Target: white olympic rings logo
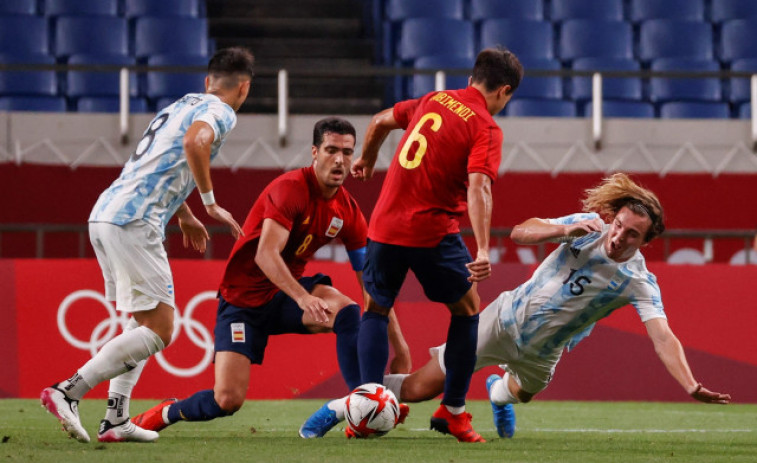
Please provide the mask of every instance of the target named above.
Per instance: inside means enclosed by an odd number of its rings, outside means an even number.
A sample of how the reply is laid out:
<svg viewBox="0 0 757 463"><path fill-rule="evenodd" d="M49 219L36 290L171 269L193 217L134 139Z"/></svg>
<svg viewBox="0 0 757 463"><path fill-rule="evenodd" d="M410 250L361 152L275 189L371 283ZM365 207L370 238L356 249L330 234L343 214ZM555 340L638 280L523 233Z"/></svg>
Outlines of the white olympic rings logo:
<svg viewBox="0 0 757 463"><path fill-rule="evenodd" d="M57 322L60 333L67 342L78 349L88 350L93 357L101 347L120 333L119 324L122 330L128 322L128 314L124 312L118 312L113 305L102 293L91 290L77 290L66 296L57 309ZM213 359L214 349L213 337L207 327L192 317L197 306L204 302L216 299L216 291L205 291L196 295L188 302L183 316L177 307L175 312L172 342L179 336L183 328L191 342L204 351L203 357L196 365L186 368L175 367L164 356L162 352L158 352L155 356L156 360L164 370L175 376L184 377L195 376L205 370ZM66 324L66 315L70 307L76 302L84 299L91 299L101 304L108 313L108 317L97 324L91 334L89 340L82 340L73 335Z"/></svg>

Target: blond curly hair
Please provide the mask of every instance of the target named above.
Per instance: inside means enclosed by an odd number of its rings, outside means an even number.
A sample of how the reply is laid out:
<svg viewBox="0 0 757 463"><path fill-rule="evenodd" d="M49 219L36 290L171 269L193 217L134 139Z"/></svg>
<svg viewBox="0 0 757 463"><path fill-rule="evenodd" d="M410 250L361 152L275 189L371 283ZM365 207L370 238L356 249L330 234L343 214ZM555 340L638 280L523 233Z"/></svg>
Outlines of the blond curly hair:
<svg viewBox="0 0 757 463"><path fill-rule="evenodd" d="M664 211L657 196L652 192L640 186L623 173L616 173L609 177L604 178L598 186L585 190L586 197L582 201L584 211L597 213L612 220L621 208L627 207L636 214L648 216L652 222L644 238L645 242L649 242L665 230L664 219Z"/></svg>

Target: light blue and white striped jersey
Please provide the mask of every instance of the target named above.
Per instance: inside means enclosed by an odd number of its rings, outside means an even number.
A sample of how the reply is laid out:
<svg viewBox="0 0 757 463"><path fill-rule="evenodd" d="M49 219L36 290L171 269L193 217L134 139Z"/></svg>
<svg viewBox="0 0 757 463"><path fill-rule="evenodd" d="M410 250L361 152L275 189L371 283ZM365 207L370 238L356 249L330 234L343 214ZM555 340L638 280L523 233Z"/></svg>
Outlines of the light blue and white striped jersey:
<svg viewBox="0 0 757 463"><path fill-rule="evenodd" d="M610 225L606 223L602 232L590 233L581 237L567 240L551 253L538 267L530 279L512 291L504 293L496 300L501 326L512 338L520 349L544 355L562 350L566 346L570 349L590 333L595 323L617 309L629 303L634 306L643 323L653 318L666 318L663 308L659 286L654 275L646 269L644 256L638 251L626 262L616 262L608 257L604 245ZM579 213L547 221L554 224L568 224L599 217L596 213Z"/></svg>
<svg viewBox="0 0 757 463"><path fill-rule="evenodd" d="M233 109L213 94L187 94L158 113L148 126L134 153L124 167L119 177L101 194L90 215L89 222L105 222L122 225L141 219L154 226L164 234L167 223L195 187L195 182L183 151L183 137L194 121L203 121L211 126L215 135L211 148L211 160L216 156L226 137L236 124L236 115Z"/></svg>

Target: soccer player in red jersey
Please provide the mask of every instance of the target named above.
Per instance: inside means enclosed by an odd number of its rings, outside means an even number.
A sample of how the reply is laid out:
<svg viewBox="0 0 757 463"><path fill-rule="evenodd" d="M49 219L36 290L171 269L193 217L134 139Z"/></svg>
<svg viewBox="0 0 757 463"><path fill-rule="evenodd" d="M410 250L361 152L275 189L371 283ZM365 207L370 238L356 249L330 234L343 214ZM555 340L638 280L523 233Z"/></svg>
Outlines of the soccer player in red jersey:
<svg viewBox="0 0 757 463"><path fill-rule="evenodd" d="M361 384L356 345L360 319L360 306L331 286L330 277L320 274L302 278L306 263L319 248L338 238L344 244L360 283L365 254L367 223L355 200L342 186L350 168L355 142L355 129L348 121L338 118L327 118L315 123L311 166L283 174L266 187L255 202L243 226L244 235L235 244L229 257L219 291L219 305L215 330L215 384L213 389L201 391L182 401L165 401L133 419L145 429L159 430L178 421L204 421L233 414L243 405L249 386L249 364L262 364L268 336L287 333L307 334L335 332L339 368L350 390ZM405 349L398 354L410 357L402 338Z"/></svg>
<svg viewBox="0 0 757 463"><path fill-rule="evenodd" d="M513 53L500 49L486 49L478 54L468 88L429 93L422 98L400 102L374 116L366 132L362 156L353 163L351 171L354 177L365 180L371 178L380 147L390 131L400 129L406 130L390 166L370 222L368 248L363 276L367 293L366 310L361 321L358 345L362 382L381 382L388 357L388 316L408 270L413 271L430 300L446 304L451 313L445 356L447 370L442 404L431 419L431 427L441 432L453 434L459 441L480 442L484 440L470 426L470 414L465 413L465 399L475 364L479 305L476 283L490 277L489 245L492 202L491 184L496 177L501 155L503 135L492 117L503 109L519 84L523 73L522 66ZM472 258L459 234L459 219L467 209L477 245L476 257Z"/></svg>

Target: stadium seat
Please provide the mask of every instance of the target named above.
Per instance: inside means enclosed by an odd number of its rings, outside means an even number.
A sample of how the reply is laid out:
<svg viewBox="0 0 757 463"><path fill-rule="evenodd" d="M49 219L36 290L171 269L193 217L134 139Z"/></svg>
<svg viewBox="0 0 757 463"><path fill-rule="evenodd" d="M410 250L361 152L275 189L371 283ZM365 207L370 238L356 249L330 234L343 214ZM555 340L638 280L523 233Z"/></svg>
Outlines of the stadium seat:
<svg viewBox="0 0 757 463"><path fill-rule="evenodd" d="M716 23L720 23L729 20L736 19L757 18L757 3L753 0L712 0L711 9L711 20Z"/></svg>
<svg viewBox="0 0 757 463"><path fill-rule="evenodd" d="M711 24L706 22L684 21L661 19L656 19L643 22L640 27L639 57L643 61L649 61L659 58L713 59L713 28Z"/></svg>
<svg viewBox="0 0 757 463"><path fill-rule="evenodd" d="M727 103L713 102L669 102L660 106L660 117L664 119L726 119L730 118L730 110Z"/></svg>
<svg viewBox="0 0 757 463"><path fill-rule="evenodd" d="M91 113L99 113L103 112L110 113L120 112L120 99L117 97L82 97L77 100L76 107L78 112ZM143 98L131 97L129 103L129 113L144 113L148 111L147 101Z"/></svg>
<svg viewBox="0 0 757 463"><path fill-rule="evenodd" d="M472 70L475 60L471 58L438 55L418 58L415 62L415 69L465 69ZM417 98L435 90L435 76L431 74L419 74L412 77L410 94L412 98ZM458 89L467 87L470 71L466 74L456 75L446 74L446 80L445 89Z"/></svg>
<svg viewBox="0 0 757 463"><path fill-rule="evenodd" d="M57 18L55 30L55 53L58 58L65 57L75 54L98 54L127 56L129 52L128 43L128 25L126 20L118 17L98 16L61 16Z"/></svg>
<svg viewBox="0 0 757 463"><path fill-rule="evenodd" d="M667 264L679 265L683 265L687 264L692 265L702 265L706 263L706 260L703 254L698 250L691 248L681 248L670 254L667 260Z"/></svg>
<svg viewBox="0 0 757 463"><path fill-rule="evenodd" d="M720 57L722 61L729 62L738 59L753 58L757 58L757 17L750 19L741 19L728 21L722 24L720 51Z"/></svg>
<svg viewBox="0 0 757 463"><path fill-rule="evenodd" d="M66 101L64 97L46 96L6 96L0 98L0 110L7 111L28 111L51 112L66 112Z"/></svg>
<svg viewBox="0 0 757 463"><path fill-rule="evenodd" d="M100 15L109 16L118 16L118 0L44 0L43 13L47 16L76 15L89 15L96 16Z"/></svg>
<svg viewBox="0 0 757 463"><path fill-rule="evenodd" d="M602 102L602 114L604 118L655 118L655 111L654 107L651 103L638 101L619 101L607 100ZM583 112L586 117L591 117L593 114L592 102L590 101L585 103Z"/></svg>
<svg viewBox="0 0 757 463"><path fill-rule="evenodd" d="M66 79L66 94L70 97L85 97L118 96L120 91L120 71L114 71L106 72L102 71L68 71ZM131 57L119 55L72 55L69 59L68 64L75 65L110 65L127 66L136 64L135 59ZM136 73L130 73L129 95L136 96L138 91L137 78Z"/></svg>
<svg viewBox="0 0 757 463"><path fill-rule="evenodd" d="M464 19L464 0L386 0L385 19L393 22L402 21L412 18L451 18L460 20Z"/></svg>
<svg viewBox="0 0 757 463"><path fill-rule="evenodd" d="M589 57L622 58L629 59L633 58L633 35L631 25L624 21L612 21L589 19L564 20L560 28L560 39L559 48L560 60L569 61L579 58Z"/></svg>
<svg viewBox="0 0 757 463"><path fill-rule="evenodd" d="M704 0L631 0L630 5L630 20L636 23L651 19L671 19L691 21L705 21L705 4Z"/></svg>
<svg viewBox="0 0 757 463"><path fill-rule="evenodd" d="M205 17L201 13L202 9L200 4L200 0L124 0L124 12L127 18L142 16L158 17L163 16L194 17Z"/></svg>
<svg viewBox="0 0 757 463"><path fill-rule="evenodd" d="M601 19L618 21L623 20L623 0L551 0L550 18L553 22L557 22L572 19Z"/></svg>
<svg viewBox="0 0 757 463"><path fill-rule="evenodd" d="M49 40L47 19L41 17L26 15L9 15L7 16L0 16L0 54L12 54L16 55L39 54L48 54L49 50L48 44Z"/></svg>
<svg viewBox="0 0 757 463"><path fill-rule="evenodd" d="M503 46L515 53L521 59L554 59L553 33L552 24L546 21L522 19L487 19L480 24L479 49L499 46Z"/></svg>
<svg viewBox="0 0 757 463"><path fill-rule="evenodd" d="M603 75L602 84L603 98L610 99L642 100L643 92L642 78L637 77L608 77ZM640 65L637 61L630 59L604 58L580 58L573 61L572 70L591 71L639 71ZM572 77L571 82L571 96L574 100L581 101L592 99L592 77Z"/></svg>
<svg viewBox="0 0 757 463"><path fill-rule="evenodd" d="M505 109L507 116L514 117L576 117L576 108L574 103L570 101L560 100L521 98L522 99L513 100L508 103Z"/></svg>
<svg viewBox="0 0 757 463"><path fill-rule="evenodd" d="M737 265L741 266L749 264L750 265L757 265L757 252L753 249L748 250L743 249L738 251L733 255L729 261L729 265ZM747 263L747 255L749 260Z"/></svg>
<svg viewBox="0 0 757 463"><path fill-rule="evenodd" d="M3 0L0 4L0 15L33 15L37 13L37 0Z"/></svg>
<svg viewBox="0 0 757 463"><path fill-rule="evenodd" d="M57 95L58 91L57 79L55 71L51 70L43 70L39 71L0 71L0 95L39 95L52 96ZM55 64L55 60L52 56L46 55L27 55L23 56L15 55L0 55L0 63L7 64Z"/></svg>
<svg viewBox="0 0 757 463"><path fill-rule="evenodd" d="M729 102L738 103L750 100L751 96L751 84L749 78L733 78L730 80L729 93ZM733 61L730 67L732 71L743 71L757 74L757 58L752 58L748 59L741 59Z"/></svg>
<svg viewBox="0 0 757 463"><path fill-rule="evenodd" d="M509 0L505 2L501 0L471 0L469 8L469 16L472 21L477 22L489 19L496 18L526 19L531 20L544 20L544 9L543 0Z"/></svg>
<svg viewBox="0 0 757 463"><path fill-rule="evenodd" d="M428 56L444 54L448 56L468 57L474 58L474 38L472 22L448 18L416 18L404 21L401 26L401 33L398 50L398 57L403 61L410 61L422 56Z"/></svg>
<svg viewBox="0 0 757 463"><path fill-rule="evenodd" d="M738 112L737 116L741 119L751 119L752 113L751 108L751 104L750 102L746 102L741 104L740 104L737 110Z"/></svg>
<svg viewBox="0 0 757 463"><path fill-rule="evenodd" d="M151 71L146 74L146 96L153 100L164 98L176 99L188 93L204 93L204 79L207 73L203 70L202 72L188 72L184 73ZM147 66L190 66L207 67L207 57L194 55L155 55L148 59Z"/></svg>
<svg viewBox="0 0 757 463"><path fill-rule="evenodd" d="M557 70L561 69L560 62L556 60L536 59L524 58L520 60L524 68L525 74L518 88L516 89L515 98L560 99L563 97L563 85L562 78L558 76L554 76L536 77L529 73L535 70Z"/></svg>
<svg viewBox="0 0 757 463"><path fill-rule="evenodd" d="M167 97L165 98L161 98L156 101L155 107L155 111L158 112L176 101L179 98Z"/></svg>
<svg viewBox="0 0 757 463"><path fill-rule="evenodd" d="M197 55L206 56L208 51L208 32L206 19L202 18L176 17L141 17L136 20L134 40L134 51L137 58L145 58L150 55L170 54L185 55Z"/></svg>
<svg viewBox="0 0 757 463"><path fill-rule="evenodd" d="M720 79L714 77L698 78L670 78L652 77L649 83L649 97L652 102L657 103L675 100L704 101L720 101L722 97L722 87ZM719 71L720 67L718 62L710 60L664 59L659 59L652 62L651 71Z"/></svg>

